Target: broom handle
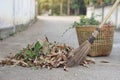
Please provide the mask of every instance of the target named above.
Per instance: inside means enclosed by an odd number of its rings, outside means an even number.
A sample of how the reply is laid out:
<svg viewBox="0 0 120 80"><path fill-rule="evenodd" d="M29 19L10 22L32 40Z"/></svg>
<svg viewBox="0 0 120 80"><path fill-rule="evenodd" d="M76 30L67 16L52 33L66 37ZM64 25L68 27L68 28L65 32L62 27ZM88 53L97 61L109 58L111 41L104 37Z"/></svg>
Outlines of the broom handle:
<svg viewBox="0 0 120 80"><path fill-rule="evenodd" d="M100 29L101 27L102 29L102 27L107 20L111 15L114 10L118 5L120 1L120 0L116 0L116 1L106 16L98 27L92 34L93 35L89 38L89 42L92 44L99 33Z"/></svg>

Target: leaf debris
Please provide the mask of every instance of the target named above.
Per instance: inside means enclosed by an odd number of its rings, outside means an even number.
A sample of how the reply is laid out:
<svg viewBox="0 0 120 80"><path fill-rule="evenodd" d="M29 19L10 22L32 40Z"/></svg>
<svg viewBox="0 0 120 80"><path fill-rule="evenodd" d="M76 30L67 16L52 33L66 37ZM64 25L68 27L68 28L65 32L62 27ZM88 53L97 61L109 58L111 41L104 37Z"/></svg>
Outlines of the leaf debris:
<svg viewBox="0 0 120 80"><path fill-rule="evenodd" d="M54 68L63 67L64 71L68 71L67 68L67 60L68 60L70 56L70 51L71 53L74 49L74 48L65 44L59 44L55 42L51 43L49 41L47 37L45 37L45 41L41 42L40 40L38 41L34 44L35 43L29 44L28 44L26 48L24 48L18 52L18 53L13 56L10 57L10 56L5 59L0 61L0 64L4 66L5 65L11 65L16 66L16 65L24 67L32 67L34 66L44 68L50 69ZM86 59L81 64L84 66L88 64L90 63L88 62L92 62L90 60Z"/></svg>

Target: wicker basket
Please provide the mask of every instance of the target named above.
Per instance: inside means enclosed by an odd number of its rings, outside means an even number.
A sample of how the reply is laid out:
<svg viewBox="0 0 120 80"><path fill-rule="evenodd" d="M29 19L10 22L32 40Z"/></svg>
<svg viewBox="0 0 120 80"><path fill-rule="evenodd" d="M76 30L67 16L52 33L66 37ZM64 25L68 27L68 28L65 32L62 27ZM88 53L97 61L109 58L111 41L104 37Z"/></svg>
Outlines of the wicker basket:
<svg viewBox="0 0 120 80"><path fill-rule="evenodd" d="M100 31L99 35L98 36L92 45L90 51L88 55L90 56L94 56L92 57L97 56L106 56L110 55L112 49L113 41L114 27L112 26L106 26L104 25ZM76 27L76 29L79 45L80 45L91 36L91 33L95 30L96 26L85 26L83 27Z"/></svg>

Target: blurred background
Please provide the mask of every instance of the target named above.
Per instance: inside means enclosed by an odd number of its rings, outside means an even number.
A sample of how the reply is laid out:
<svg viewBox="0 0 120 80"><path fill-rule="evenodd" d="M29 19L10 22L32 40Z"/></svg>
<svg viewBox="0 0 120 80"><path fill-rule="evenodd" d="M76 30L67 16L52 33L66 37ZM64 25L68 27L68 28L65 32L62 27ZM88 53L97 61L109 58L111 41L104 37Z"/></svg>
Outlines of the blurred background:
<svg viewBox="0 0 120 80"><path fill-rule="evenodd" d="M99 15L99 16L94 18L98 20L98 21L102 21L104 17L107 13L109 9L110 9L112 5L115 1L116 0L0 0L0 39L1 39L8 36L8 35L24 29L29 25L36 20L38 16L78 16L85 15L87 17L91 17L91 16L94 12L94 15ZM119 6L114 12L109 20L110 21L114 24L116 29L120 29L120 4Z"/></svg>

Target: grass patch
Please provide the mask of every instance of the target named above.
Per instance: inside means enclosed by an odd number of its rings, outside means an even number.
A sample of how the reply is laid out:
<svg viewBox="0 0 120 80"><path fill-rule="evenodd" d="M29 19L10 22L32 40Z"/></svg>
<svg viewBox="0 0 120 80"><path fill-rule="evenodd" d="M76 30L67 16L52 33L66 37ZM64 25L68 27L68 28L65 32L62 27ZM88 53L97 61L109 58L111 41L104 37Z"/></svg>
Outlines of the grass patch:
<svg viewBox="0 0 120 80"><path fill-rule="evenodd" d="M14 33L9 34L9 36L13 36L17 33L16 32L12 32Z"/></svg>

